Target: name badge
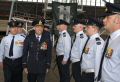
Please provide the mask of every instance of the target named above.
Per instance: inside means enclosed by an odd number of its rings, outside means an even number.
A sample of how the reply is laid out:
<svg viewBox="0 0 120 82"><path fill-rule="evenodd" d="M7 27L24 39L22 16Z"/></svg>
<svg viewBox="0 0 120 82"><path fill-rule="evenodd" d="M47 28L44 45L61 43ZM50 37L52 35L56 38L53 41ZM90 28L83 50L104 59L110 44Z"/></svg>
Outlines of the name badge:
<svg viewBox="0 0 120 82"><path fill-rule="evenodd" d="M104 55L108 58L111 58L113 53L113 49L112 48L108 48L106 54Z"/></svg>
<svg viewBox="0 0 120 82"><path fill-rule="evenodd" d="M15 41L15 45L19 46L23 46L24 42L19 40L17 41Z"/></svg>
<svg viewBox="0 0 120 82"><path fill-rule="evenodd" d="M84 53L87 54L88 54L89 50L89 48L85 48L85 49Z"/></svg>

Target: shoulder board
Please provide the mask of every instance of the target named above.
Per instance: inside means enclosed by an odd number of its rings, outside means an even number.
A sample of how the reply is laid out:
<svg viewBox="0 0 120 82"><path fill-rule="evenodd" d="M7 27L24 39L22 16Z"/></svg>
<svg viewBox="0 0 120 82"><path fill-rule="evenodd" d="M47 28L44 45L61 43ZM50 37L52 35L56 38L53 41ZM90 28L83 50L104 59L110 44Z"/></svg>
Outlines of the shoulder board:
<svg viewBox="0 0 120 82"><path fill-rule="evenodd" d="M96 41L100 41L100 38L98 37L97 36Z"/></svg>
<svg viewBox="0 0 120 82"><path fill-rule="evenodd" d="M64 37L66 37L66 33L64 31L63 36Z"/></svg>
<svg viewBox="0 0 120 82"><path fill-rule="evenodd" d="M23 35L19 35L25 38L27 36Z"/></svg>
<svg viewBox="0 0 120 82"><path fill-rule="evenodd" d="M80 34L80 38L84 38L83 34Z"/></svg>

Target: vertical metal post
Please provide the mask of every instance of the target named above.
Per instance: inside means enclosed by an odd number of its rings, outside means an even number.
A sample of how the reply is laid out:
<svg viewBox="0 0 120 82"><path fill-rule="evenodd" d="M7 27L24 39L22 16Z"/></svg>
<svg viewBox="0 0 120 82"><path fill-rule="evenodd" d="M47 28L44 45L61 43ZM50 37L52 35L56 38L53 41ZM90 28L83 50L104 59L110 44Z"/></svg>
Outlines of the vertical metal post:
<svg viewBox="0 0 120 82"><path fill-rule="evenodd" d="M48 5L48 0L45 0L44 7L44 18L46 18L47 9Z"/></svg>
<svg viewBox="0 0 120 82"><path fill-rule="evenodd" d="M38 11L37 13L38 9L38 0L37 0L36 5L36 18L38 13Z"/></svg>
<svg viewBox="0 0 120 82"><path fill-rule="evenodd" d="M95 1L95 19L96 17L96 0Z"/></svg>
<svg viewBox="0 0 120 82"><path fill-rule="evenodd" d="M10 22L11 19L13 14L13 9L15 1L16 0L12 0L11 8L9 16L9 18L8 22ZM9 30L9 25L6 32L6 36L8 34Z"/></svg>
<svg viewBox="0 0 120 82"><path fill-rule="evenodd" d="M81 8L83 11L83 0L81 0Z"/></svg>

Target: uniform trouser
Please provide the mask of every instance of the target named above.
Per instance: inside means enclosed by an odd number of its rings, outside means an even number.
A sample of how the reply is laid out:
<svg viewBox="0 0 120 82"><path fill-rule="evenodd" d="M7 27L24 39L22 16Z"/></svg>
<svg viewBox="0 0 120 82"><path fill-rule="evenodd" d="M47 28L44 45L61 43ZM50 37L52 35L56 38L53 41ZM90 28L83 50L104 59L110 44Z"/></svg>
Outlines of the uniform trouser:
<svg viewBox="0 0 120 82"><path fill-rule="evenodd" d="M58 71L59 69L60 82L70 82L70 74L69 65L69 61L68 63L64 65L62 64L63 56L63 55L59 56L58 55L57 59Z"/></svg>
<svg viewBox="0 0 120 82"><path fill-rule="evenodd" d="M27 77L28 81L29 82L44 82L45 80L45 75L47 74L43 73L36 74L32 73L28 73Z"/></svg>
<svg viewBox="0 0 120 82"><path fill-rule="evenodd" d="M77 62L73 63L72 64L72 73L73 77L75 80L75 82L81 82L81 72L80 61Z"/></svg>
<svg viewBox="0 0 120 82"><path fill-rule="evenodd" d="M22 58L17 58L19 59L12 60L8 58L5 58L3 61L3 66L4 78L4 82L22 82L23 73L22 75L23 72L22 63Z"/></svg>
<svg viewBox="0 0 120 82"><path fill-rule="evenodd" d="M94 72L88 73L82 72L82 82L94 82Z"/></svg>

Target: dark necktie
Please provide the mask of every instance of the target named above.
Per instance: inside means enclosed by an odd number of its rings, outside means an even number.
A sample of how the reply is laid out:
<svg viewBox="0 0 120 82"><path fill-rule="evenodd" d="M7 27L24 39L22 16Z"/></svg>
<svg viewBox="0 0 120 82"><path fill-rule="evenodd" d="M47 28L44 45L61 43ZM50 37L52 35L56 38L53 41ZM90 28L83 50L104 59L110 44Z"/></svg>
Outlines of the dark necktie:
<svg viewBox="0 0 120 82"><path fill-rule="evenodd" d="M76 35L75 35L72 43L72 40L71 43L72 44L71 47L72 48L74 43L76 39Z"/></svg>
<svg viewBox="0 0 120 82"><path fill-rule="evenodd" d="M10 57L13 56L13 51L14 41L14 37L16 36L13 36L10 47L9 54Z"/></svg>
<svg viewBox="0 0 120 82"><path fill-rule="evenodd" d="M39 37L37 37L38 43L39 41Z"/></svg>
<svg viewBox="0 0 120 82"><path fill-rule="evenodd" d="M88 39L87 39L83 49L81 55L80 60L80 64L82 61L82 57L85 50L85 48L90 38L89 36Z"/></svg>
<svg viewBox="0 0 120 82"><path fill-rule="evenodd" d="M100 66L98 74L98 78L97 81L99 81L101 79L102 67L103 62L104 58L104 56L106 52L109 42L110 36L108 36L104 49L103 53L102 54L101 63L100 61Z"/></svg>

